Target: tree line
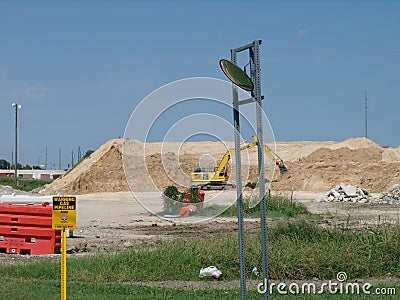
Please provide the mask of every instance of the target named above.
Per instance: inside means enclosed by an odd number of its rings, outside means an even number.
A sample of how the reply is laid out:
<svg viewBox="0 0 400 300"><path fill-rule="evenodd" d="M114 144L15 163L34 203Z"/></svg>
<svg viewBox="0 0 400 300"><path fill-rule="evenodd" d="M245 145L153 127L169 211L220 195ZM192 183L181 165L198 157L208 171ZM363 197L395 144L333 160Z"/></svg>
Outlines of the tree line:
<svg viewBox="0 0 400 300"><path fill-rule="evenodd" d="M31 169L38 170L42 170L44 169L37 165L30 166L32 165L27 164L24 166L19 163L17 163L17 169L22 170L33 170ZM4 159L0 159L0 169L14 169L14 164L12 164L6 160ZM92 150L88 150L81 159L78 163L84 159L90 156L94 151Z"/></svg>
<svg viewBox="0 0 400 300"><path fill-rule="evenodd" d="M19 163L17 163L17 169L22 170L29 170L36 169L34 170L39 170L43 169L41 167L36 165L32 166L28 164L27 164L24 166ZM14 165L9 162L8 161L4 159L0 159L0 169L14 169Z"/></svg>

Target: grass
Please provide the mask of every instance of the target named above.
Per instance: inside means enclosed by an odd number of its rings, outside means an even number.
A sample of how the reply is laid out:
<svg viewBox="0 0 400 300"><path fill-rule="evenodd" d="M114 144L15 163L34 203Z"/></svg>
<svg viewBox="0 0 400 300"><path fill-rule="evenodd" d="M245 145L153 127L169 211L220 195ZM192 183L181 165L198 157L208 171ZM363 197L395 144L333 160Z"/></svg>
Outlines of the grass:
<svg viewBox="0 0 400 300"><path fill-rule="evenodd" d="M68 258L68 281L69 299L225 299L240 298L239 290L190 290L145 287L128 284L133 282L178 280L183 281L199 281L198 274L201 267L215 265L224 272L221 280L239 280L239 272L237 236L229 234L224 234L219 236L192 240L174 240L117 253L107 253L95 256L75 257ZM271 279L280 280L302 280L311 281L314 276L322 280L335 279L338 272L346 272L350 279L361 278L365 279L392 276L400 276L400 226L385 226L361 229L339 228L325 229L304 221L282 223L269 229L269 274ZM0 280L2 284L0 299L57 299L59 294L60 261L53 259L42 259L24 264L0 265ZM247 278L257 280L250 272L254 265L261 270L260 243L259 233L246 236L245 245ZM325 294L313 296L296 296L300 299L336 299L344 296ZM261 298L254 287L249 293L249 299ZM273 294L270 299L288 299L292 297ZM359 297L346 296L344 299L364 299ZM396 299L385 296L385 299Z"/></svg>
<svg viewBox="0 0 400 300"><path fill-rule="evenodd" d="M68 282L67 287L67 298L71 300L75 299L90 300L104 300L108 299L112 300L139 299L150 299L154 300L173 299L234 299L240 298L240 290L215 290L211 289L205 290L190 290L159 288L153 288L144 286L140 286L132 284L121 284L115 283L111 284L97 283L92 283ZM33 300L40 299L47 300L56 299L60 299L60 288L59 281L55 280L36 280L32 281L24 280L14 280L3 284L0 293L0 299L29 299ZM249 296L254 299L259 294L255 291L250 291Z"/></svg>
<svg viewBox="0 0 400 300"><path fill-rule="evenodd" d="M67 298L71 300L115 300L113 299L124 300L132 299L139 300L150 299L154 300L171 299L194 299L198 300L205 299L240 299L240 289L229 290L219 289L187 289L153 288L130 284L122 284L114 283L110 284L98 283L88 283L72 282L68 281L67 286ZM37 300L41 299L45 300L60 299L60 285L57 279L42 281L44 280L31 280L24 279L2 282L2 287L0 294L0 299L26 299ZM282 295L274 293L270 295L270 299L321 299L326 300L347 299L376 299L375 295L338 295L327 293L320 295ZM262 299L262 296L255 290L249 290L247 293L247 299ZM400 291L397 287L396 295L392 296L388 295L382 297L382 299L397 299Z"/></svg>
<svg viewBox="0 0 400 300"><path fill-rule="evenodd" d="M266 200L267 210L267 217L274 218L296 218L317 219L321 219L320 215L311 214L304 205L300 203L294 202L289 199L281 197L267 197ZM223 207L216 205L206 207L200 211L200 215L214 215L221 211L220 216L225 217L232 217L238 215L238 209L236 204L231 206L224 210ZM260 218L260 202L255 206L250 208L250 198L245 198L243 201L243 212L245 218Z"/></svg>
<svg viewBox="0 0 400 300"><path fill-rule="evenodd" d="M36 188L41 187L47 184L52 182L52 180L48 180L28 179L18 179L18 184L16 187L15 183L14 178L6 177L2 178L0 178L0 185L6 186L10 186L15 189L26 191L31 191Z"/></svg>
<svg viewBox="0 0 400 300"><path fill-rule="evenodd" d="M266 197L266 209L268 217L284 217L293 218L300 215L308 215L310 214L307 209L304 205L299 203L293 202L289 199L281 197ZM245 198L243 202L244 212L244 217L259 217L260 211L260 202L255 206L250 209L250 198ZM223 216L237 216L237 205L234 205L224 212Z"/></svg>
<svg viewBox="0 0 400 300"><path fill-rule="evenodd" d="M336 274L341 271L346 272L350 278L365 278L391 276L400 276L400 227L386 227L373 230L333 229L326 229L304 222L284 223L269 229L269 274L271 279L311 280L314 276L322 280L335 278ZM136 281L199 280L198 273L201 267L215 265L223 271L223 280L237 280L239 276L237 236L233 235L224 235L205 239L189 240L177 240L123 252L69 259L69 276L72 281L91 283L112 283ZM0 266L0 277L17 278L33 278L46 280L58 277L58 261L52 260L42 260L26 265ZM251 269L254 265L261 270L260 237L257 233L245 237L247 274L252 279Z"/></svg>

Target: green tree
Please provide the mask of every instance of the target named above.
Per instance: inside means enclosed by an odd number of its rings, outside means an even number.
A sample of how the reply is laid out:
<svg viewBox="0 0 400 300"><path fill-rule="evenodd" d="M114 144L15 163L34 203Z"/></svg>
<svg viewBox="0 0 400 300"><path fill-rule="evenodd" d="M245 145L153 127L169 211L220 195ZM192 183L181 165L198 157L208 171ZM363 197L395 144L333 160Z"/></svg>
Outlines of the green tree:
<svg viewBox="0 0 400 300"><path fill-rule="evenodd" d="M10 169L11 165L9 162L4 159L0 159L0 169Z"/></svg>
<svg viewBox="0 0 400 300"><path fill-rule="evenodd" d="M87 152L86 150L85 156L84 154L83 158L87 158L88 157L93 153L95 152L92 150L88 150Z"/></svg>

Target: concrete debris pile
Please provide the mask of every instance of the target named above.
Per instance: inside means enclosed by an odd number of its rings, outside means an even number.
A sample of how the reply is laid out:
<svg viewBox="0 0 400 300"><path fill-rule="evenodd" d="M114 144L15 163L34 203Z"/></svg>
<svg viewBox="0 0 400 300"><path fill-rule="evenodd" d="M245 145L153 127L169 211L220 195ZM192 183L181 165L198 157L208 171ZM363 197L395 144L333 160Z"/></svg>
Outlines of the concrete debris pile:
<svg viewBox="0 0 400 300"><path fill-rule="evenodd" d="M368 191L357 186L350 185L346 185L342 183L341 184L330 190L324 195L316 199L317 202L349 202L358 203L381 204L400 204L400 184L395 184L392 188L389 193L383 193L380 197L372 196Z"/></svg>
<svg viewBox="0 0 400 300"><path fill-rule="evenodd" d="M385 193L383 193L381 197L378 199L378 203L381 204L400 204L400 186L399 184L395 184L390 191L391 192Z"/></svg>
<svg viewBox="0 0 400 300"><path fill-rule="evenodd" d="M349 202L368 203L372 197L368 191L357 186L350 185L346 185L342 183L329 191L323 196L318 198L317 201L322 202L322 201L333 202Z"/></svg>
<svg viewBox="0 0 400 300"><path fill-rule="evenodd" d="M9 195L16 194L21 195L21 194L25 195L30 194L30 193L15 189L9 186L6 186L0 185L0 196L3 195Z"/></svg>

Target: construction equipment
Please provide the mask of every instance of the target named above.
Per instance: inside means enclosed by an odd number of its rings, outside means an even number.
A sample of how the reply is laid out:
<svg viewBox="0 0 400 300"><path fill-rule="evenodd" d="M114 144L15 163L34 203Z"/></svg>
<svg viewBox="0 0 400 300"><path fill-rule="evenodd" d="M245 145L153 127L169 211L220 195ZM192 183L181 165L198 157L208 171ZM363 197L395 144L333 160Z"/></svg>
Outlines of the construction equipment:
<svg viewBox="0 0 400 300"><path fill-rule="evenodd" d="M275 164L278 166L280 174L281 177L287 173L288 171L287 167L284 164L283 160L274 152L265 144L264 145L264 151L267 156L270 160L275 161Z"/></svg>
<svg viewBox="0 0 400 300"><path fill-rule="evenodd" d="M198 168L191 173L191 182L192 186L197 186L204 190L210 189L219 190L227 188L233 188L236 186L233 184L228 182L229 177L228 172L228 165L230 158L234 157L235 153L235 149L229 149L223 156L218 166L213 168L213 170L207 170L204 168ZM281 176L287 172L287 169L283 162L283 160L274 153L268 146L264 144L264 150L268 158L274 161L278 167L280 171ZM240 151L252 148L258 145L258 141L259 141L257 136L253 136L253 143L247 143L247 139L240 144Z"/></svg>

